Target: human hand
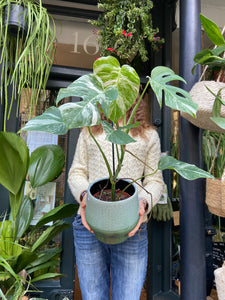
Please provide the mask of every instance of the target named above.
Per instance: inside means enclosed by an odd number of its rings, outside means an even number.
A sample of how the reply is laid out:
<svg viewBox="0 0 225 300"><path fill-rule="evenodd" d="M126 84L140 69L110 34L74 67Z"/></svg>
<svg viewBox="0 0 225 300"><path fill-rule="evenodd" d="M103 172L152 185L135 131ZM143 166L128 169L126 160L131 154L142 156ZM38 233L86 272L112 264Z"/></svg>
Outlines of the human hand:
<svg viewBox="0 0 225 300"><path fill-rule="evenodd" d="M132 231L128 233L128 237L131 237L135 235L135 233L136 233L143 222L143 216L145 212L146 207L145 203L141 200L139 200L139 220L136 226L135 227Z"/></svg>
<svg viewBox="0 0 225 300"><path fill-rule="evenodd" d="M86 193L83 197L82 201L80 205L80 212L82 223L86 229L90 231L92 233L93 233L95 232L91 229L86 220L85 213L87 199L87 195Z"/></svg>

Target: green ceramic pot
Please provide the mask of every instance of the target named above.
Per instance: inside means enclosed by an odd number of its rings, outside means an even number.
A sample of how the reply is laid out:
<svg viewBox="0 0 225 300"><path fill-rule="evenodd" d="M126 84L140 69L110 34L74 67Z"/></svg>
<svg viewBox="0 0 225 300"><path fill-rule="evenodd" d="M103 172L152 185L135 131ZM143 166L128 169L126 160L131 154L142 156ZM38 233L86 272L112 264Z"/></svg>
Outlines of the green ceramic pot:
<svg viewBox="0 0 225 300"><path fill-rule="evenodd" d="M108 178L104 178L99 180L95 181L89 186L87 195L86 218L87 222L92 229L95 233L97 239L104 243L109 244L116 244L124 242L128 237L128 233L135 227L138 222L139 218L139 208L138 193L137 188L135 184L129 186L126 191L130 196L129 198L123 200L115 201L104 201L100 200L93 196L97 192L104 187L108 190L111 186ZM127 180L122 179L117 182L116 188L122 190L131 182Z"/></svg>

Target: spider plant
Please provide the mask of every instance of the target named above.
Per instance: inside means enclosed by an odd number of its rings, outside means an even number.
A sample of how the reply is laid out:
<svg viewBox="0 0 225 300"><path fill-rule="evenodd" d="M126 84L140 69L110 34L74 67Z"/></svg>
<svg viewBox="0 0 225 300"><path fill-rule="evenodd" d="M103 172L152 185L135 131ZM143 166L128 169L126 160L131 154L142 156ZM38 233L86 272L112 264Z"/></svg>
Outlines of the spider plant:
<svg viewBox="0 0 225 300"><path fill-rule="evenodd" d="M0 0L0 63L1 67L0 76L0 92L1 104L4 108L4 132L6 129L6 120L10 117L13 101L19 98L23 89L26 88L31 102L30 111L33 110L34 104L37 100L41 90L45 88L54 57L55 49L55 27L53 18L48 14L47 9L42 6L42 0ZM25 20L27 23L27 33L20 28L20 21L18 24L18 33L10 36L9 27L10 12L20 5L26 10ZM10 84L12 88L12 94L9 95L8 90Z"/></svg>

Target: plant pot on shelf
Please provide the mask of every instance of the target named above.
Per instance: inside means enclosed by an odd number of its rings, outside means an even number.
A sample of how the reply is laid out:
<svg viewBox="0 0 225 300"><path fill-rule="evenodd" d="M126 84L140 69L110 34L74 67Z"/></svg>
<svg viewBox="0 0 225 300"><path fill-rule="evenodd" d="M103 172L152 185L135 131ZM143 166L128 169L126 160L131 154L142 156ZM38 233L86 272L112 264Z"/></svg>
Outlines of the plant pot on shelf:
<svg viewBox="0 0 225 300"><path fill-rule="evenodd" d="M128 233L137 225L139 218L139 208L138 193L137 188L135 184L131 184L125 191L131 196L128 198L123 200L109 201L104 201L97 198L94 195L103 189L110 189L111 185L108 178L103 178L95 181L89 186L87 194L86 219L88 224L92 228L95 233L97 239L104 243L111 244L116 244L120 243L124 241L128 238ZM131 182L124 179L120 179L116 185L116 189L122 190Z"/></svg>
<svg viewBox="0 0 225 300"><path fill-rule="evenodd" d="M24 36L25 38L28 29L28 25L26 20L27 16L27 8L25 8L21 5L17 4L10 4L5 7L5 24L7 24L7 32L12 36L16 37L19 31L19 35L20 37ZM7 21L8 19L8 23Z"/></svg>
<svg viewBox="0 0 225 300"><path fill-rule="evenodd" d="M225 96L225 83L221 82L213 81L200 81L195 84L192 88L189 93L193 101L198 104L198 108L197 113L195 118L190 115L186 113L182 112L180 115L196 126L203 129L218 132L224 132L224 129L216 125L210 118L213 117L212 111L214 102L216 97L206 88L209 88L216 96L219 91L222 87L221 96L224 100ZM221 105L221 117L225 117L225 106Z"/></svg>
<svg viewBox="0 0 225 300"><path fill-rule="evenodd" d="M216 179L207 178L206 181L206 203L208 207L208 208L211 213L221 217L225 217L225 171L224 171L221 179L216 178Z"/></svg>

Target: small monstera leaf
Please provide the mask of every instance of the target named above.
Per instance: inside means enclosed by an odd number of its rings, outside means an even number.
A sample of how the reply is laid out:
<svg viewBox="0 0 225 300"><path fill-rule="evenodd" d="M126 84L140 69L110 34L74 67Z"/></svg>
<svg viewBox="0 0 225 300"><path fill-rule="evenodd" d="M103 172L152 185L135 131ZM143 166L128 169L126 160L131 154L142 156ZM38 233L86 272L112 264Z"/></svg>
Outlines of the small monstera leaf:
<svg viewBox="0 0 225 300"><path fill-rule="evenodd" d="M215 178L211 174L206 171L203 170L192 164L189 164L175 159L174 157L165 155L161 157L159 162L158 167L160 170L171 169L175 170L176 172L184 178L188 180L194 180L198 178Z"/></svg>
<svg viewBox="0 0 225 300"><path fill-rule="evenodd" d="M43 185L48 182L53 180L54 179L61 173L64 163L65 158L63 150L57 145L46 145L39 147L36 149L31 153L29 169L28 170L29 177L32 187L37 187Z"/></svg>
<svg viewBox="0 0 225 300"><path fill-rule="evenodd" d="M132 142L136 142L135 141L133 138L123 131L119 129L115 130L113 128L108 122L104 121L103 120L102 125L104 130L106 134L106 140L110 141L112 143L121 145L125 145Z"/></svg>
<svg viewBox="0 0 225 300"><path fill-rule="evenodd" d="M117 58L110 56L102 57L95 61L93 68L94 74L101 78L104 84L105 89L110 86L114 86L117 88L118 94L116 101L112 102L110 106L110 111L105 111L103 107L104 112L109 119L115 123L121 118L132 105L137 98L140 86L140 79L134 68L128 65L123 65L121 68Z"/></svg>
<svg viewBox="0 0 225 300"><path fill-rule="evenodd" d="M76 80L66 88L60 89L57 98L57 103L62 99L66 97L78 97L83 98L84 101L72 102L61 105L59 108L55 107L51 107L40 116L38 116L28 122L22 130L33 131L43 131L59 135L65 134L70 129L75 128L79 128L87 126L93 126L99 124L101 120L100 113L97 105L100 103L104 111L108 112L110 108L110 103L116 99L118 95L117 89L113 86L104 88L103 83L99 77L93 74L87 74Z"/></svg>
<svg viewBox="0 0 225 300"><path fill-rule="evenodd" d="M151 86L154 92L161 107L162 107L163 91L164 93L165 104L169 107L176 110L183 111L195 117L197 110L198 105L192 101L192 99L188 92L178 87L167 84L174 80L179 80L185 82L183 78L177 75L170 69L166 67L160 66L154 68L151 73L151 77L149 79Z"/></svg>
<svg viewBox="0 0 225 300"><path fill-rule="evenodd" d="M27 122L25 126L20 130L25 131L42 131L47 132L53 134L62 135L66 133L67 132L67 128L63 120L61 112L57 107L51 106L53 107L48 108L43 114L34 118Z"/></svg>

